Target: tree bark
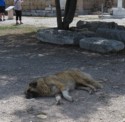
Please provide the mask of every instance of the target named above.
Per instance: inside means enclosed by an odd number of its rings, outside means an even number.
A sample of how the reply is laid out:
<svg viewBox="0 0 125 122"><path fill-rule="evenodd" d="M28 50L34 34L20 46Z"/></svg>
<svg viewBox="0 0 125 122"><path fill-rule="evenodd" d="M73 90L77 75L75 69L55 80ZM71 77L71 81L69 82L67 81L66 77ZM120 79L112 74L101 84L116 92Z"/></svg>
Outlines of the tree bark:
<svg viewBox="0 0 125 122"><path fill-rule="evenodd" d="M67 29L65 30L69 29L69 26L70 24L73 20L75 14L76 8L77 0L67 0L66 3L64 16L63 21L63 29Z"/></svg>
<svg viewBox="0 0 125 122"><path fill-rule="evenodd" d="M57 20L57 25L58 29L63 29L62 20L61 9L60 4L60 0L55 0L56 8Z"/></svg>
<svg viewBox="0 0 125 122"><path fill-rule="evenodd" d="M63 21L62 22L62 17L60 5L60 0L55 0L56 7L57 19L57 23L58 29L61 29L68 30L69 28L70 23L72 22L74 17L76 8L77 0L68 0L66 1L65 10Z"/></svg>

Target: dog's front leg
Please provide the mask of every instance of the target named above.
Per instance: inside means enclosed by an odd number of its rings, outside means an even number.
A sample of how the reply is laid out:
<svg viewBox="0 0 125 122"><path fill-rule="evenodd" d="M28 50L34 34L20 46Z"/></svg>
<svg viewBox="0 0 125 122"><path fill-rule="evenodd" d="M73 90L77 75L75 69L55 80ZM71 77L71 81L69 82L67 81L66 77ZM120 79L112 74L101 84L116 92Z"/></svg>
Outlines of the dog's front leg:
<svg viewBox="0 0 125 122"><path fill-rule="evenodd" d="M63 97L67 100L71 102L73 102L73 98L69 95L69 91L67 90L63 90L62 93Z"/></svg>

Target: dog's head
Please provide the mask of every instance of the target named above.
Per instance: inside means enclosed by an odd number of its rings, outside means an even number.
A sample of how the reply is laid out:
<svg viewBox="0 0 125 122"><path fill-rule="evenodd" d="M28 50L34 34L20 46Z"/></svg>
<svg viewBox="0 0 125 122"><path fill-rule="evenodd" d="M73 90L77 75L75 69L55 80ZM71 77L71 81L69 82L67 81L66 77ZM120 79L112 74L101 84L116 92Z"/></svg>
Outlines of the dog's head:
<svg viewBox="0 0 125 122"><path fill-rule="evenodd" d="M25 95L27 99L41 97L50 96L51 94L51 90L50 86L45 82L48 82L43 79L45 78L39 78L33 81L34 82L29 83L27 90L25 91Z"/></svg>
<svg viewBox="0 0 125 122"><path fill-rule="evenodd" d="M29 84L29 85L26 91L25 92L25 96L27 99L39 97L39 95L40 97L39 92L37 88L37 82L32 82L30 83Z"/></svg>

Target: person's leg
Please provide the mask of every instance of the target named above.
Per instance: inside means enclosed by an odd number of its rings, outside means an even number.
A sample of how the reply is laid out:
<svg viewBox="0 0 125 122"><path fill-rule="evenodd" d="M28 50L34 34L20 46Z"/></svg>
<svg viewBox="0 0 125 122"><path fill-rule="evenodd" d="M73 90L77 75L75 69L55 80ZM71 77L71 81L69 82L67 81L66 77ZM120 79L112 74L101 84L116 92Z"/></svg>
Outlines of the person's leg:
<svg viewBox="0 0 125 122"><path fill-rule="evenodd" d="M4 22L5 20L5 15L6 14L2 13L3 19Z"/></svg>
<svg viewBox="0 0 125 122"><path fill-rule="evenodd" d="M20 24L18 22L18 15L19 17L18 13L19 14L18 10L15 10L16 18L16 24Z"/></svg>
<svg viewBox="0 0 125 122"><path fill-rule="evenodd" d="M2 21L2 13L0 13L0 21Z"/></svg>
<svg viewBox="0 0 125 122"><path fill-rule="evenodd" d="M2 21L2 9L0 5L0 21Z"/></svg>
<svg viewBox="0 0 125 122"><path fill-rule="evenodd" d="M2 15L3 17L3 21L5 21L5 6L3 6L3 11Z"/></svg>
<svg viewBox="0 0 125 122"><path fill-rule="evenodd" d="M20 24L24 24L22 22L22 11L19 11L19 16Z"/></svg>

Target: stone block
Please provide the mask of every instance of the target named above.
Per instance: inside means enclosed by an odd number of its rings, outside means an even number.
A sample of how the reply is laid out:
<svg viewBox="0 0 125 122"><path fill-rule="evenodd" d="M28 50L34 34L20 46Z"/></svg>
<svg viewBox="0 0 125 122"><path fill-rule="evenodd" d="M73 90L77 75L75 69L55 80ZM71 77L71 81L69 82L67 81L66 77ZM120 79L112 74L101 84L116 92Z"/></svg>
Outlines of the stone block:
<svg viewBox="0 0 125 122"><path fill-rule="evenodd" d="M85 38L80 40L80 44L79 44L81 48L91 51L97 52L100 53L106 53L113 52L117 52L124 49L125 46L123 45L125 44L119 41L114 40L110 40L103 38L93 37L89 37L91 38Z"/></svg>
<svg viewBox="0 0 125 122"><path fill-rule="evenodd" d="M26 11L22 12L22 15L29 16L31 16L31 12L26 12L28 11L24 12Z"/></svg>
<svg viewBox="0 0 125 122"><path fill-rule="evenodd" d="M45 10L47 11L51 11L52 9L52 7L46 7Z"/></svg>
<svg viewBox="0 0 125 122"><path fill-rule="evenodd" d="M56 15L56 13L52 12L46 12L45 16L48 17L55 17Z"/></svg>
<svg viewBox="0 0 125 122"><path fill-rule="evenodd" d="M124 18L125 16L125 9L123 8L112 8L113 13L113 17L118 18Z"/></svg>
<svg viewBox="0 0 125 122"><path fill-rule="evenodd" d="M56 11L56 7L52 7L52 10L55 11Z"/></svg>
<svg viewBox="0 0 125 122"><path fill-rule="evenodd" d="M44 11L42 12L38 12L38 14L37 12L38 16L42 16L42 17L46 16L46 12Z"/></svg>
<svg viewBox="0 0 125 122"><path fill-rule="evenodd" d="M119 41L123 41L121 42L125 43L125 30L112 29L98 28L96 32L98 36L110 39L114 39Z"/></svg>
<svg viewBox="0 0 125 122"><path fill-rule="evenodd" d="M82 31L84 32L79 32L75 33L74 38L74 43L75 45L79 45L80 40L87 37L96 37L96 34L94 32L88 31Z"/></svg>
<svg viewBox="0 0 125 122"><path fill-rule="evenodd" d="M117 23L113 22L107 22L93 21L88 22L90 21L80 21L82 20L78 21L76 26L79 28L86 28L91 31L95 31L99 28L105 28L110 29L114 29L118 28L118 27Z"/></svg>
<svg viewBox="0 0 125 122"><path fill-rule="evenodd" d="M55 28L56 29L52 28L50 29L40 29L37 33L37 39L43 42L52 43L52 44L67 45L73 45L74 43L74 35L76 35L72 32L71 31L59 30Z"/></svg>

